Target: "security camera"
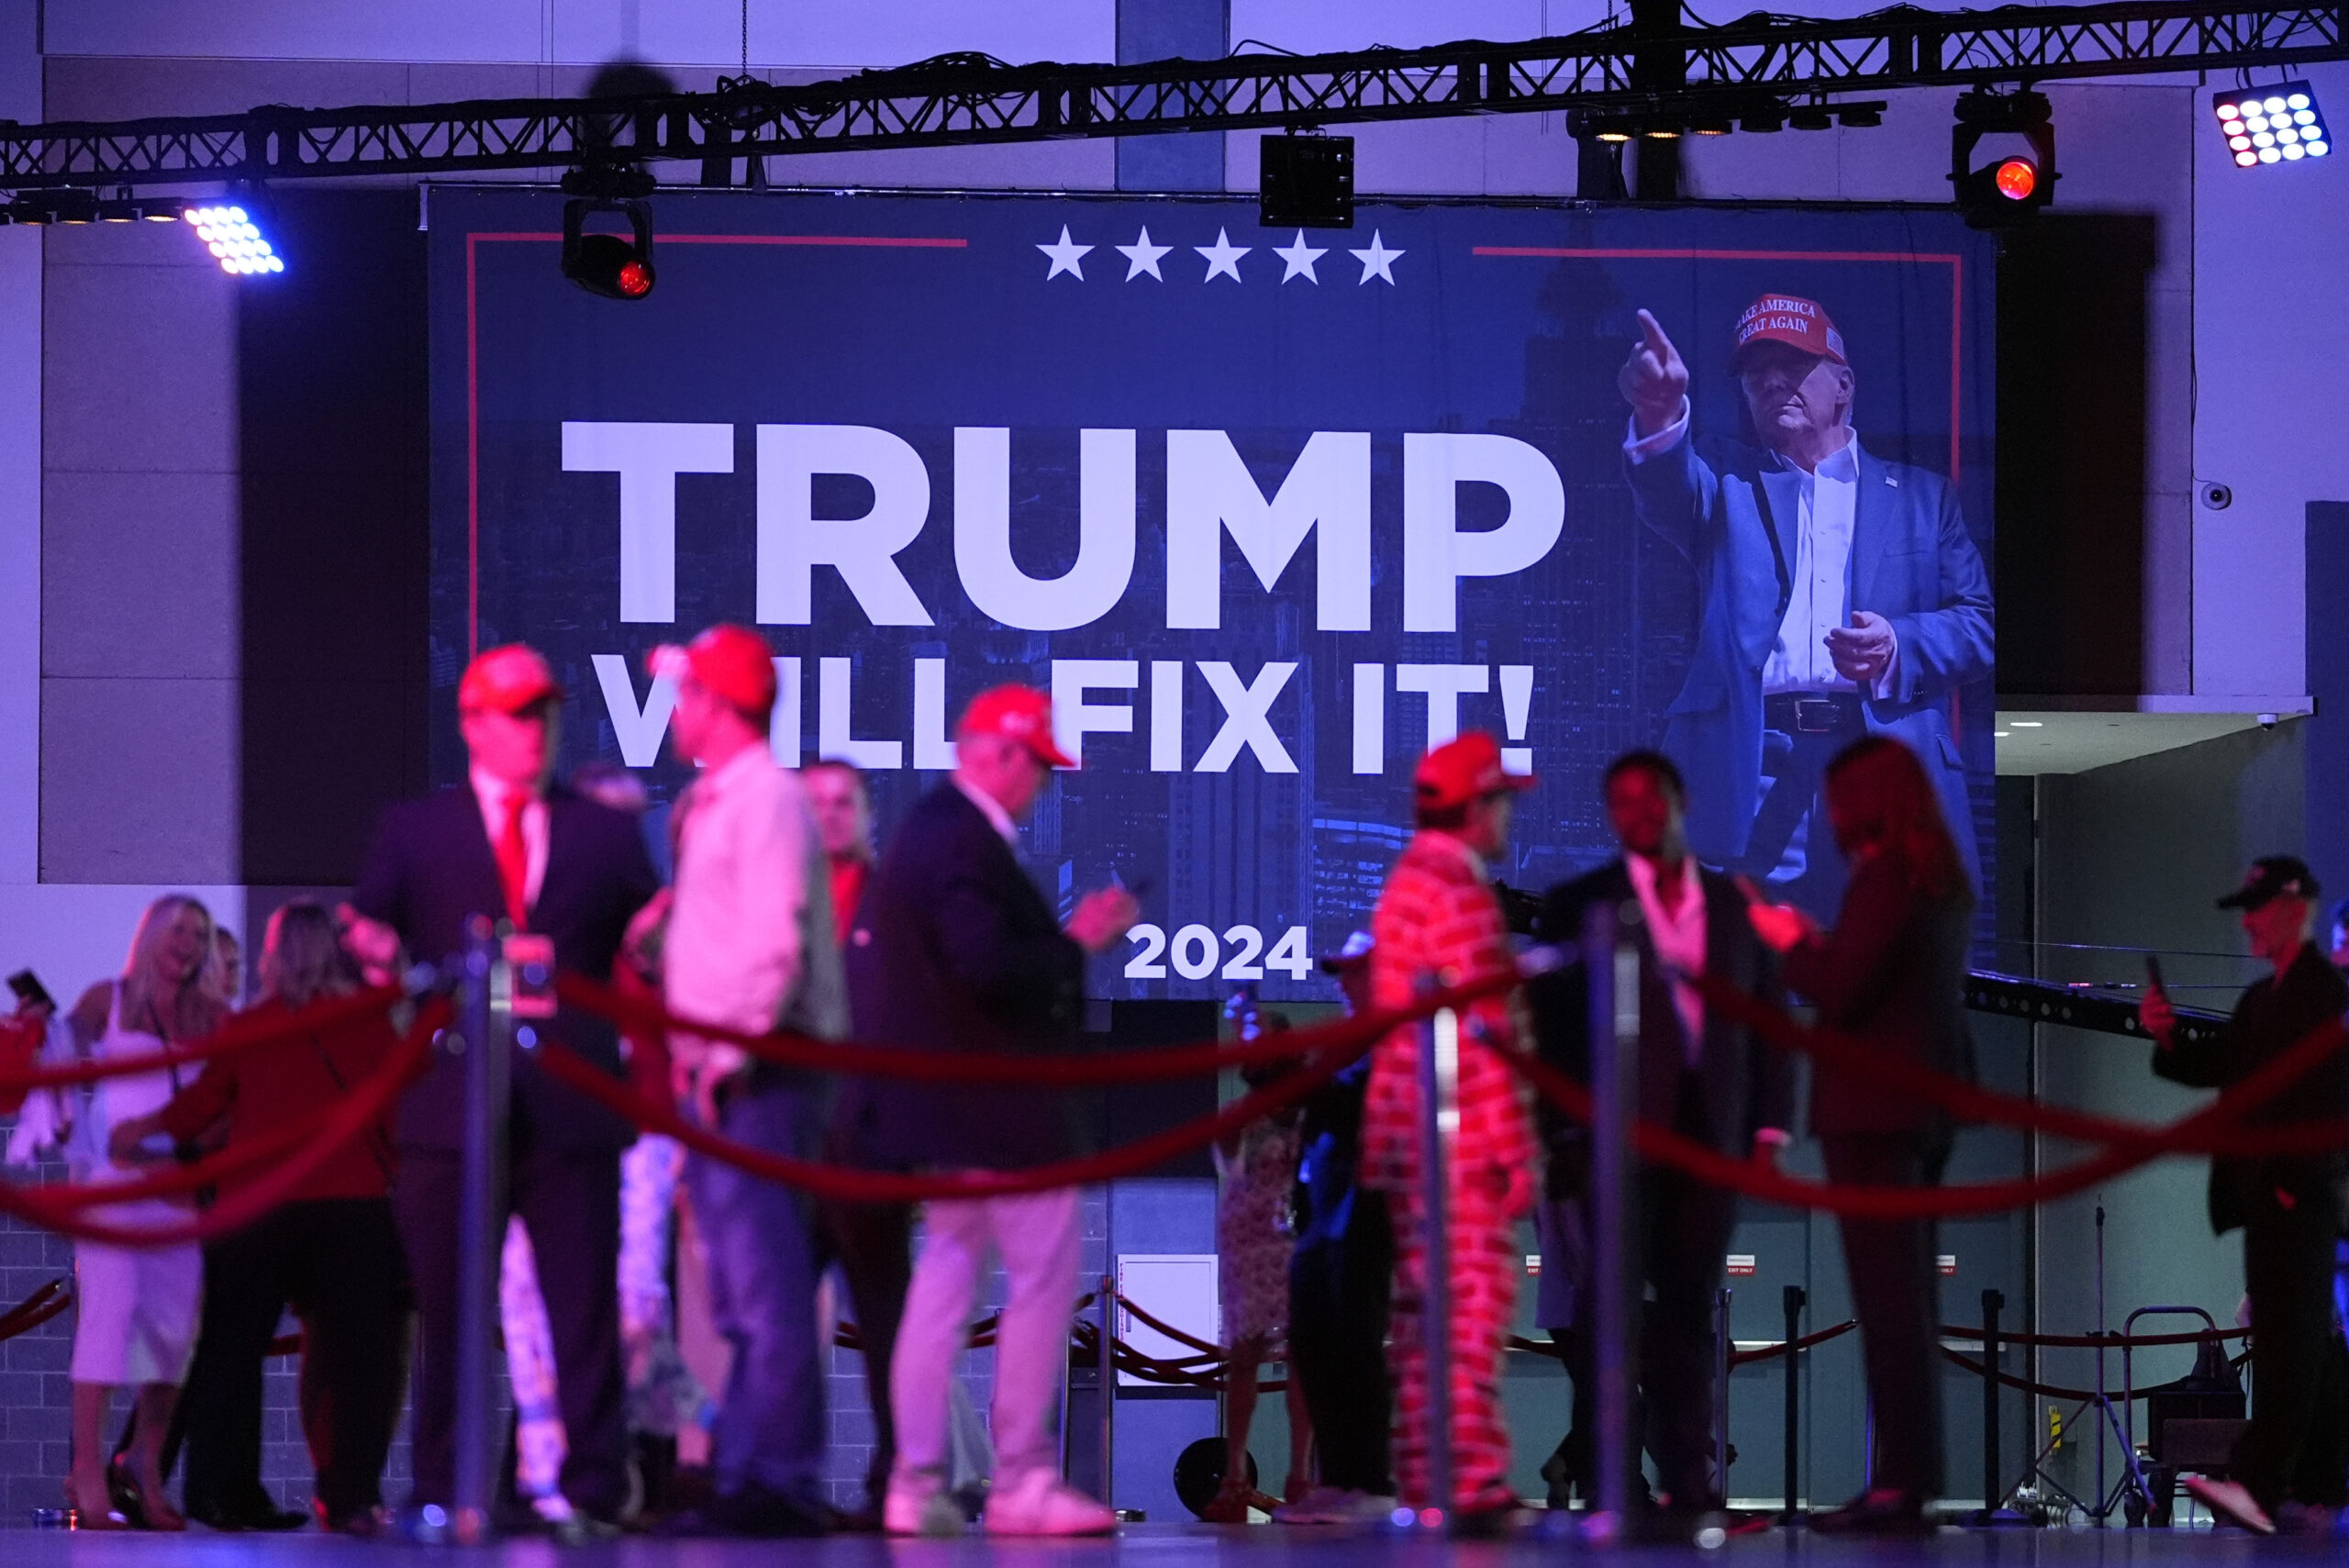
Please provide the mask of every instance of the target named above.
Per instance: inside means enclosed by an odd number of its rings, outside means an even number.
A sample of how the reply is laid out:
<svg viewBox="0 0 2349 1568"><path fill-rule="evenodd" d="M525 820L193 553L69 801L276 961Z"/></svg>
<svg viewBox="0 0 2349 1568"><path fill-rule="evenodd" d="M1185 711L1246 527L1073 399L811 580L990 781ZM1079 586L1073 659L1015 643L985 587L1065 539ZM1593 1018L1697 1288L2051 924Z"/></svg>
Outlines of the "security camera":
<svg viewBox="0 0 2349 1568"><path fill-rule="evenodd" d="M2223 511L2231 506L2233 498L2232 488L2225 484L2214 481L2203 483L2199 487L2199 497L2205 506L2213 511Z"/></svg>

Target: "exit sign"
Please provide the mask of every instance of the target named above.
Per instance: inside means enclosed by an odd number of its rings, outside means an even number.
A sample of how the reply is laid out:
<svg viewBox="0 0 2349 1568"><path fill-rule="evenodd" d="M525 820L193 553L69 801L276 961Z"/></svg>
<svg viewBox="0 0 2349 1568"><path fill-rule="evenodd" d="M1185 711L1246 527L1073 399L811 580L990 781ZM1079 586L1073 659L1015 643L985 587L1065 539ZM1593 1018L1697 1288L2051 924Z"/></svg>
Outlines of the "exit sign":
<svg viewBox="0 0 2349 1568"><path fill-rule="evenodd" d="M1728 1254L1726 1261L1726 1273L1731 1276L1753 1276L1757 1272L1757 1257L1753 1254Z"/></svg>

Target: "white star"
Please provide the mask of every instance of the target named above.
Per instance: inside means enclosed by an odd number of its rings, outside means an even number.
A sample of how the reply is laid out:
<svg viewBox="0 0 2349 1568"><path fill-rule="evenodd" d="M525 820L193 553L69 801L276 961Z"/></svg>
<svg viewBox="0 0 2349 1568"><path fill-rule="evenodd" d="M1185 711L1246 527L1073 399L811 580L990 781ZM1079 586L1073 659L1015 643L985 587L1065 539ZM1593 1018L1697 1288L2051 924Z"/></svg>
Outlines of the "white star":
<svg viewBox="0 0 2349 1568"><path fill-rule="evenodd" d="M1307 246L1300 228L1291 248L1274 248L1272 253L1282 258L1286 265L1282 284L1300 275L1318 284L1318 278L1314 269L1316 261L1327 252L1325 249L1314 249Z"/></svg>
<svg viewBox="0 0 2349 1568"><path fill-rule="evenodd" d="M1219 228L1217 244L1212 247L1195 247L1195 250L1208 261L1209 265L1203 282L1211 281L1219 274L1228 275L1236 283L1241 281L1237 267L1239 259L1248 253L1252 248L1235 247L1230 244L1226 229Z"/></svg>
<svg viewBox="0 0 2349 1568"><path fill-rule="evenodd" d="M1395 284L1390 269L1393 261L1406 253L1403 250L1388 250L1385 248L1379 232L1375 229L1372 247L1361 250L1351 250L1350 253L1361 261L1363 269L1360 284L1365 284L1375 277L1382 278L1391 285Z"/></svg>
<svg viewBox="0 0 2349 1568"><path fill-rule="evenodd" d="M1130 266L1127 282L1145 273L1160 281L1164 281L1159 267L1159 259L1174 248L1152 244L1145 226L1134 245L1113 247L1129 259Z"/></svg>
<svg viewBox="0 0 2349 1568"><path fill-rule="evenodd" d="M1039 244L1036 248L1051 259L1052 265L1047 274L1047 281L1066 272L1082 281L1081 258L1095 247L1088 245L1076 245L1072 240L1068 228L1063 224L1057 244Z"/></svg>

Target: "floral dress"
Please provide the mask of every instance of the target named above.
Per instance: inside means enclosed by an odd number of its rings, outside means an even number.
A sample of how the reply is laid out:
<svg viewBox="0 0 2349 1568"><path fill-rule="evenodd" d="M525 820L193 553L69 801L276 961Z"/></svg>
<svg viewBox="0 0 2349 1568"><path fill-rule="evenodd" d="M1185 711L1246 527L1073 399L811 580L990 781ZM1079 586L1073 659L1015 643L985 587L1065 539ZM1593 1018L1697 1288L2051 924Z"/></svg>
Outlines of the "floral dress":
<svg viewBox="0 0 2349 1568"><path fill-rule="evenodd" d="M1228 1345L1252 1337L1275 1340L1285 1334L1289 1312L1288 1268L1293 1243L1290 1207L1301 1153L1301 1132L1296 1121L1266 1118L1252 1123L1242 1131L1238 1149L1228 1156L1219 1143L1214 1151L1219 1178L1217 1232L1222 1337Z"/></svg>

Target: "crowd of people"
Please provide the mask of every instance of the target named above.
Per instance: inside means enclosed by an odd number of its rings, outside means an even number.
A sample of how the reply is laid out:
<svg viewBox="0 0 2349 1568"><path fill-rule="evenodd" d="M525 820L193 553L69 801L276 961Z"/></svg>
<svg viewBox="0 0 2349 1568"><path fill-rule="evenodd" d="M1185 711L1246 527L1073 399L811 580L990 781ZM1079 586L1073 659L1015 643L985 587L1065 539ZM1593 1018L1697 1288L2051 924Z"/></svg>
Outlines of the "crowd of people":
<svg viewBox="0 0 2349 1568"><path fill-rule="evenodd" d="M466 921L485 911L551 948L554 963L714 1027L941 1051L1059 1052L1077 1046L1086 959L1117 943L1140 910L1115 884L1054 910L1019 862L1018 826L1063 767L1046 695L1017 684L985 692L960 717L954 772L910 806L876 858L863 779L843 762L781 768L769 744L774 661L754 630L720 625L651 661L675 690L670 741L699 775L651 832L640 784L617 769L554 779L562 692L543 659L518 644L482 653L458 690L466 782L389 813L347 905L293 900L269 919L250 1018L286 1026L263 1045L28 1098L10 1141L14 1159L58 1148L77 1182L101 1185L296 1127L349 1096L395 1049L384 1011L319 1006L460 945ZM961 1534L975 1497L956 1371L991 1262L1003 1267L984 1528L1008 1537L1105 1534L1116 1515L1063 1479L1054 1424L1078 1273L1079 1199L1071 1187L905 1204L822 1202L634 1127L519 1055L508 1117L504 1320L516 1411L507 1522L576 1541L642 1518L682 1535ZM1450 1329L1449 1496L1435 1496L1425 1338L1431 1242L1416 1027L1397 1028L1293 1111L1231 1132L1218 1147L1230 1450L1209 1519L1355 1524L1433 1507L1467 1529L1501 1526L1519 1509L1498 1387L1529 1218L1543 1253L1538 1313L1575 1380L1574 1427L1543 1468L1553 1506L1594 1496L1595 1279L1586 1129L1536 1104L1508 1058L1526 1052L1587 1082L1591 1010L1574 966L1514 987L1519 951L1492 881L1523 788L1491 737L1473 731L1429 751L1414 772L1415 826L1366 927L1324 962L1353 1010L1408 1006L1430 984L1498 983L1462 1013L1442 1210ZM78 1243L71 1504L87 1528L291 1529L261 1479L262 1367L287 1309L303 1323L300 1410L322 1527L354 1535L442 1528L453 1500L462 1099L456 1061L440 1054L382 1122L322 1162L267 1217L197 1247ZM1569 946L1606 910L1638 958L1637 1114L1723 1155L1774 1162L1797 1123L1792 1061L1706 1004L1697 977L1810 1006L1820 1022L1888 1057L1964 1081L1974 1072L1960 998L1975 895L1930 773L1900 740L1863 733L1826 763L1818 798L1843 877L1831 929L1690 852L1688 783L1661 751L1618 757L1599 784L1620 855L1542 899L1534 936ZM567 1004L542 1028L579 1057L740 1147L877 1171L1020 1172L1067 1159L1078 1145L1064 1097L1026 1087L812 1074L692 1032L625 1030ZM2212 1173L2213 1223L2244 1226L2263 1394L2232 1478L2202 1484L2206 1501L2256 1528L2343 1502L2345 1353L2328 1303L2343 1162L2221 1161ZM1632 1444L1654 1462L1642 1516L1680 1531L1720 1513L1709 1318L1737 1198L1663 1164L1641 1164L1631 1195ZM1842 1223L1876 1424L1870 1489L1815 1524L1865 1534L1920 1531L1943 1480L1932 1222L1851 1217ZM146 1057L210 1037L243 998L234 942L194 899L173 895L145 912L123 972L48 1022L50 1062ZM2275 971L2212 1041L2177 1044L2165 997L2146 999L2156 1071L2188 1084L2226 1085L2349 1005L2349 990L2309 939L2316 882L2299 862L2270 860L2228 900ZM1824 1071L1811 1075L1807 1123L1835 1184L1914 1189L1937 1184L1954 1129L1932 1104ZM861 1337L877 1438L863 1508L834 1509L824 1488L826 1274L836 1267ZM1259 1363L1290 1368L1291 1460L1279 1498L1256 1491L1244 1471ZM403 1400L411 1413L413 1491L404 1516L385 1508L382 1475ZM197 1199L145 1195L91 1211L121 1226L183 1225ZM2349 1108L2339 1056L2269 1120ZM134 1390L131 1429L109 1450L104 1422L115 1389ZM165 1490L184 1451L182 1507Z"/></svg>

